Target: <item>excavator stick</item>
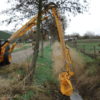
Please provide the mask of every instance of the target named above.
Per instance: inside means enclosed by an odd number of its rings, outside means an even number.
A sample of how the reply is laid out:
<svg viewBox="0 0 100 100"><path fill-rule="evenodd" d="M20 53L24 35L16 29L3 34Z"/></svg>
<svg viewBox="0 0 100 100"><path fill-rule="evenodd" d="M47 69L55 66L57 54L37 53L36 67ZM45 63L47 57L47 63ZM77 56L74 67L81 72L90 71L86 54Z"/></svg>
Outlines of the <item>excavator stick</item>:
<svg viewBox="0 0 100 100"><path fill-rule="evenodd" d="M70 68L72 63L70 57L69 49L67 48L66 47L64 40L64 34L61 21L60 22L60 17L58 12L57 12L56 8L52 8L52 13L55 19L56 24L58 32L58 36L59 36L60 43L62 50L63 55L64 57L66 69L66 72L64 72L60 73L59 77L60 83L60 89L62 94L68 96L69 96L73 93L73 89L70 79L70 77L75 73L71 72Z"/></svg>

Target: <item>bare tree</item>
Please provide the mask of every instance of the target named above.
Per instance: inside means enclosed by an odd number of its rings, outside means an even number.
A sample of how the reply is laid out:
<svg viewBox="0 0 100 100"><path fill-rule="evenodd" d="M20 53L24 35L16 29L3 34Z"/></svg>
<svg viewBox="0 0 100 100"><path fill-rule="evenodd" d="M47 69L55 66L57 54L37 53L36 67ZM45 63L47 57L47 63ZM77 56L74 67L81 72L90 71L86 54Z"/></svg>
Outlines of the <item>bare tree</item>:
<svg viewBox="0 0 100 100"><path fill-rule="evenodd" d="M13 4L12 8L2 12L2 13L6 13L6 14L10 15L10 18L6 20L5 19L6 23L8 20L8 24L12 22L13 22L17 23L15 24L18 25L18 20L20 21L19 24L26 18L30 18L36 14L37 14L38 8L39 0L8 0L9 4L10 3L12 2L12 6ZM78 13L83 13L83 12L88 10L88 3L87 1L89 0L42 0L42 5L43 3L42 9L46 8L46 5L50 3L51 2L55 3L58 7L58 8L60 11L60 12L64 13L65 11L69 13L67 14L72 13L75 15ZM20 16L16 14L16 13L20 12Z"/></svg>
<svg viewBox="0 0 100 100"><path fill-rule="evenodd" d="M7 23L10 24L12 22L17 22L17 20L20 20L21 21L26 18L30 18L36 14L38 13L37 24L36 40L36 44L34 48L33 56L32 60L32 64L30 68L30 71L32 71L32 75L31 73L30 78L31 82L32 80L33 77L32 77L35 72L37 57L38 57L40 38L40 32L41 18L41 14L43 9L46 9L48 4L51 3L55 3L60 11L60 12L64 13L65 11L73 13L75 16L77 13L81 13L85 10L86 10L87 3L86 0L8 0L9 2L13 2L14 4L14 6L12 8L5 11L2 13L6 13L12 15L9 20L5 20L9 22ZM57 33L55 24L50 23L53 25L55 25L51 27L49 22L48 29L49 27L52 33L52 28L54 28L55 33ZM20 12L20 16L18 15L17 17L16 12ZM83 3L82 3L79 1L83 1ZM56 37L55 35L57 34L54 34L54 37ZM50 20L51 22L51 19Z"/></svg>
<svg viewBox="0 0 100 100"><path fill-rule="evenodd" d="M91 38L94 38L95 37L95 33L90 31L88 31L84 34L83 38L87 39Z"/></svg>
<svg viewBox="0 0 100 100"><path fill-rule="evenodd" d="M36 43L34 49L32 61L32 63L30 67L30 71L29 72L33 71L32 72L32 74L30 74L30 80L32 83L33 76L35 72L36 67L36 63L38 56L39 49L40 35L40 27L41 23L42 11L42 0L39 0L38 3L38 12L37 23L37 27L36 34L37 32L36 37Z"/></svg>

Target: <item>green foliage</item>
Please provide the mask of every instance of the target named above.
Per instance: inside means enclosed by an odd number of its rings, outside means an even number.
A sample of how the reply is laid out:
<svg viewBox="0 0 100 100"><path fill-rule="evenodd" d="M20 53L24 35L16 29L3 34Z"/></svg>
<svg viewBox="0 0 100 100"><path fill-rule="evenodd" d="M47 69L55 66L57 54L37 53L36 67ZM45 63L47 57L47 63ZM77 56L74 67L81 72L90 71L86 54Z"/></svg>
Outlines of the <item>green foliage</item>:
<svg viewBox="0 0 100 100"><path fill-rule="evenodd" d="M0 39L4 39L4 40L8 39L11 35L6 32L2 31L0 31Z"/></svg>

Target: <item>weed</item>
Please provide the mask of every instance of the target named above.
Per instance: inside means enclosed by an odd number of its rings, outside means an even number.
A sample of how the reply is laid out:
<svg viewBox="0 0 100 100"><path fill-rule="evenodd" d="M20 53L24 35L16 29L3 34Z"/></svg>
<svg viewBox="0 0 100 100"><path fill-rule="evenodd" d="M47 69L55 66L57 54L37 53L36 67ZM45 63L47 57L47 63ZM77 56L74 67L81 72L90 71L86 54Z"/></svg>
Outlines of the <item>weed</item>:
<svg viewBox="0 0 100 100"><path fill-rule="evenodd" d="M16 73L21 75L25 75L26 74L23 68L20 68L16 70Z"/></svg>

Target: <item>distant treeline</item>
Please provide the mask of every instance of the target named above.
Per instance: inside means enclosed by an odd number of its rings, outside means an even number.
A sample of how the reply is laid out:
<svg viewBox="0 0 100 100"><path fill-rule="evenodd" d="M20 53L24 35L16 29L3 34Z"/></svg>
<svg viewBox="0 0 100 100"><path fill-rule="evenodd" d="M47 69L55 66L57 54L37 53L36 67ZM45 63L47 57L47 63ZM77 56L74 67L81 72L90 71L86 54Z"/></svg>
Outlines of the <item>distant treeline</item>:
<svg viewBox="0 0 100 100"><path fill-rule="evenodd" d="M3 31L0 31L0 39L4 39L5 40L7 39L12 35L8 33Z"/></svg>

